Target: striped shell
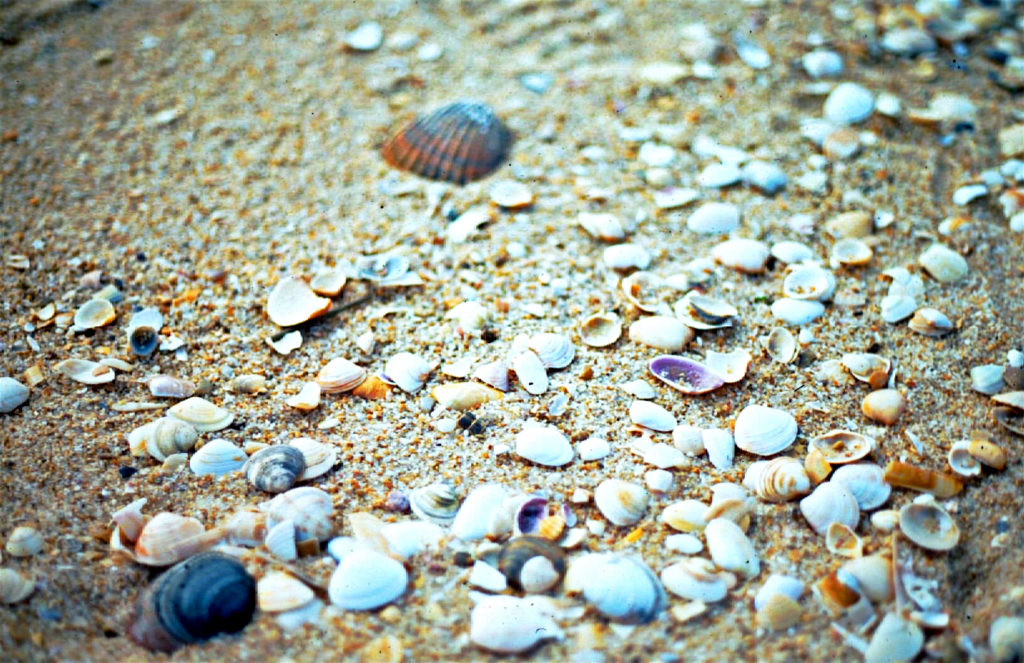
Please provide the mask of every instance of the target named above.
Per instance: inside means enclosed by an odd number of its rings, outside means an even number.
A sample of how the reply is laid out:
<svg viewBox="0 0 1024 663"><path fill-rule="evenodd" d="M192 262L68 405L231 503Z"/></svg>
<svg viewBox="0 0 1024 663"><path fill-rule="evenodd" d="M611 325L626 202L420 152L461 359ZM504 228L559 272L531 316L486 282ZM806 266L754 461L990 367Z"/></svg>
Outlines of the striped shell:
<svg viewBox="0 0 1024 663"><path fill-rule="evenodd" d="M383 145L382 154L386 162L394 167L412 172L425 178L462 184L485 177L503 161L511 143L511 134L502 124L490 107L476 101L460 101L441 108L427 115L419 117L402 129Z"/></svg>

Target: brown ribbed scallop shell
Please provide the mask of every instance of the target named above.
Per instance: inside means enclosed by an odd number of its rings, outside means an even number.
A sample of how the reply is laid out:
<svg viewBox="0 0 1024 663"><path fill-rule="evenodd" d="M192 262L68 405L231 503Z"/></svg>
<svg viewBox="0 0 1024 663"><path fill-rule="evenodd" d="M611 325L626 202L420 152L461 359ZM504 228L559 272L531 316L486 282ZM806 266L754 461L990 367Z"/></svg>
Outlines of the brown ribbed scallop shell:
<svg viewBox="0 0 1024 663"><path fill-rule="evenodd" d="M387 141L382 149L383 158L394 167L412 172L429 179L447 181L462 184L485 177L501 164L511 143L511 135L489 106L475 101L460 101L441 108L427 115L417 118Z"/></svg>

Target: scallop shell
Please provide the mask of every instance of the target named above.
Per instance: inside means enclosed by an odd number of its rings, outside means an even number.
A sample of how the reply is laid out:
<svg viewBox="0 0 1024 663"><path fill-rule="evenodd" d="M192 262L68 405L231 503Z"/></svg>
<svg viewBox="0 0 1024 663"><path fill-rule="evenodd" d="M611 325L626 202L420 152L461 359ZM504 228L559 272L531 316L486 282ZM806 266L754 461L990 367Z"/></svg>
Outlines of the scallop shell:
<svg viewBox="0 0 1024 663"><path fill-rule="evenodd" d="M195 385L191 382L174 376L166 375L154 375L147 380L147 384L152 395L156 397L169 398L176 398L180 399L187 398L195 393L196 389Z"/></svg>
<svg viewBox="0 0 1024 663"><path fill-rule="evenodd" d="M525 429L517 434L515 438L515 453L521 457L541 465L552 467L557 467L570 463L574 456L573 448L567 437L556 428L551 426L533 426Z"/></svg>
<svg viewBox="0 0 1024 663"><path fill-rule="evenodd" d="M509 495L504 486L492 483L479 486L473 489L459 507L452 523L451 534L462 541L475 541L483 538L490 532L492 523Z"/></svg>
<svg viewBox="0 0 1024 663"><path fill-rule="evenodd" d="M35 582L31 581L12 569L0 568L0 604L15 604L29 597L35 591Z"/></svg>
<svg viewBox="0 0 1024 663"><path fill-rule="evenodd" d="M547 390L549 383L546 371L543 364L537 355L530 349L517 354L511 358L510 365L512 370L516 375L520 383L527 392L533 395L541 395Z"/></svg>
<svg viewBox="0 0 1024 663"><path fill-rule="evenodd" d="M709 462L719 470L726 470L732 467L735 454L735 441L733 436L728 430L716 428L702 431L702 444L707 453Z"/></svg>
<svg viewBox="0 0 1024 663"><path fill-rule="evenodd" d="M266 311L272 322L282 327L288 327L298 325L320 316L327 312L331 304L331 299L316 295L312 289L302 280L292 277L287 277L280 280L275 286L269 295L266 307Z"/></svg>
<svg viewBox="0 0 1024 663"><path fill-rule="evenodd" d="M331 577L328 586L328 595L332 604L347 610L371 610L395 601L405 593L408 582L408 573L401 563L381 553L364 549L357 549L342 558Z"/></svg>
<svg viewBox="0 0 1024 663"><path fill-rule="evenodd" d="M857 502L860 509L865 511L877 508L887 501L891 492L891 486L885 482L883 468L870 463L858 463L856 464L844 465L837 469L833 475L831 481L845 485L853 495Z"/></svg>
<svg viewBox="0 0 1024 663"><path fill-rule="evenodd" d="M324 491L313 487L297 487L278 495L268 502L262 503L259 508L268 515L267 526L272 528L281 521L290 520L294 523L298 541L314 538L320 541L327 541L331 536L334 529L332 519L334 507L330 495Z"/></svg>
<svg viewBox="0 0 1024 663"><path fill-rule="evenodd" d="M141 435L144 448L153 458L159 461L164 461L166 457L176 453L188 452L193 448L198 437L198 433L194 426L186 422L170 417L164 417L137 429L129 434L130 446L133 434Z"/></svg>
<svg viewBox="0 0 1024 663"><path fill-rule="evenodd" d="M158 334L163 325L163 317L157 308L145 308L133 314L129 321L126 332L132 352L139 356L147 356L157 349L160 340Z"/></svg>
<svg viewBox="0 0 1024 663"><path fill-rule="evenodd" d="M613 313L602 312L588 317L580 323L579 333L583 343L591 347L606 347L615 343L621 336L622 330L620 318Z"/></svg>
<svg viewBox="0 0 1024 663"><path fill-rule="evenodd" d="M189 462L190 467L195 475L212 475L218 477L242 469L247 461L247 456L244 450L223 439L215 439L202 446L192 457Z"/></svg>
<svg viewBox="0 0 1024 663"><path fill-rule="evenodd" d="M472 377L502 392L507 392L510 386L509 379L509 369L505 362L501 360L496 360L482 365L472 372Z"/></svg>
<svg viewBox="0 0 1024 663"><path fill-rule="evenodd" d="M565 335L554 333L538 333L529 338L528 347L534 351L546 369L559 369L564 368L570 364L575 356L575 349L570 339Z"/></svg>
<svg viewBox="0 0 1024 663"><path fill-rule="evenodd" d="M192 397L174 405L167 410L167 415L190 424L199 432L213 432L221 430L229 426L233 420L234 415L228 411L215 405L200 397Z"/></svg>
<svg viewBox="0 0 1024 663"><path fill-rule="evenodd" d="M833 522L844 524L851 528L855 527L859 519L859 507L856 499L853 494L844 484L827 481L818 485L812 493L801 500L800 505L801 512L812 528L820 535L825 535Z"/></svg>
<svg viewBox="0 0 1024 663"><path fill-rule="evenodd" d="M677 423L674 415L666 409L649 401L637 400L631 404L629 411L630 418L633 423L652 430L668 432L673 430Z"/></svg>
<svg viewBox="0 0 1024 663"><path fill-rule="evenodd" d="M516 654L528 651L546 639L560 639L564 637L564 633L554 620L533 602L525 599L509 596L487 596L479 600L470 615L470 641L480 648L501 654Z"/></svg>
<svg viewBox="0 0 1024 663"><path fill-rule="evenodd" d="M409 498L410 507L418 517L436 524L446 526L452 523L458 511L460 501L453 487L449 483L438 482L411 491Z"/></svg>
<svg viewBox="0 0 1024 663"><path fill-rule="evenodd" d="M903 507L899 513L899 525L901 532L917 545L930 550L945 551L952 549L959 542L960 530L950 515L933 501L920 502L916 501Z"/></svg>
<svg viewBox="0 0 1024 663"><path fill-rule="evenodd" d="M620 241L625 238L626 234L622 224L615 215L606 213L584 213L579 214L577 219L578 225L594 238L607 242L613 242Z"/></svg>
<svg viewBox="0 0 1024 663"><path fill-rule="evenodd" d="M758 576L760 569L760 563L752 544L738 524L731 520L723 518L714 518L708 522L705 528L705 538L711 559L721 568L739 573L749 578Z"/></svg>
<svg viewBox="0 0 1024 663"><path fill-rule="evenodd" d="M675 563L663 569L660 575L664 587L671 593L682 598L709 603L720 601L727 595L729 584L727 577L717 571L714 565L709 561L702 558L691 557Z"/></svg>
<svg viewBox="0 0 1024 663"><path fill-rule="evenodd" d="M552 588L564 576L566 568L565 556L560 547L543 537L531 536L519 536L503 545L498 555L498 568L505 576L511 586L529 593L542 593Z"/></svg>
<svg viewBox="0 0 1024 663"><path fill-rule="evenodd" d="M263 544L272 555L284 561L290 561L299 558L296 543L296 531L294 521L286 519L276 523L267 529L264 539Z"/></svg>
<svg viewBox="0 0 1024 663"><path fill-rule="evenodd" d="M723 377L703 364L683 356L671 355L662 355L650 360L648 367L651 374L674 389L690 395L696 395L710 392L724 385L725 381Z"/></svg>
<svg viewBox="0 0 1024 663"><path fill-rule="evenodd" d="M399 131L383 145L381 152L386 162L396 168L409 171L429 179L453 182L460 185L487 176L502 163L512 142L511 134L502 124L491 108L480 102L467 100L448 105L416 119Z"/></svg>
<svg viewBox="0 0 1024 663"><path fill-rule="evenodd" d="M668 352L678 352L694 338L694 331L674 317L657 315L638 319L631 324L628 331L628 335L631 341Z"/></svg>
<svg viewBox="0 0 1024 663"><path fill-rule="evenodd" d="M366 370L347 359L338 357L331 360L319 371L316 381L323 393L336 393L349 391L360 385L366 379Z"/></svg>
<svg viewBox="0 0 1024 663"><path fill-rule="evenodd" d="M981 466L977 459L970 453L970 448L971 442L967 440L962 440L953 444L947 456L948 463L951 469L959 475L967 477L975 476L981 473Z"/></svg>
<svg viewBox="0 0 1024 663"><path fill-rule="evenodd" d="M489 401L502 398L502 392L487 386L473 382L460 382L458 383L448 383L435 386L431 391L431 396L442 406L455 410L465 410L474 408Z"/></svg>
<svg viewBox="0 0 1024 663"><path fill-rule="evenodd" d="M832 273L818 265L813 263L803 263L791 267L783 282L783 294L787 297L800 300L809 299L821 301L827 301L832 298L836 285L836 280Z"/></svg>
<svg viewBox="0 0 1024 663"><path fill-rule="evenodd" d="M729 327L733 325L733 320L738 314L738 310L727 302L703 295L696 291L689 291L673 305L673 313L687 326L693 329L708 330Z"/></svg>
<svg viewBox="0 0 1024 663"><path fill-rule="evenodd" d="M587 572L582 582L582 592L585 600L591 604L604 616L615 621L627 623L647 623L655 619L667 605L667 596L657 576L640 559L617 554L597 555L588 565Z"/></svg>
<svg viewBox="0 0 1024 663"><path fill-rule="evenodd" d="M406 352L400 352L389 359L385 367L383 377L387 382L394 384L408 393L414 393L420 389L435 366L419 356Z"/></svg>
<svg viewBox="0 0 1024 663"><path fill-rule="evenodd" d="M5 546L5 550L13 557L26 557L34 555L42 551L44 544L44 540L41 534L37 529L27 526L19 526L12 530L7 539Z"/></svg>
<svg viewBox="0 0 1024 663"><path fill-rule="evenodd" d="M304 461L304 469L298 477L296 481L308 481L322 476L332 469L337 463L338 450L335 446L306 437L302 437L291 440L287 445L301 451Z"/></svg>
<svg viewBox="0 0 1024 663"><path fill-rule="evenodd" d="M12 411L27 401L29 396L29 389L13 378L7 377L0 377L0 413L6 413Z"/></svg>
<svg viewBox="0 0 1024 663"><path fill-rule="evenodd" d="M805 495L811 491L811 481L802 463L797 459L786 456L782 456L766 461L758 461L749 465L743 480L744 485L766 501L773 502L784 502Z"/></svg>
<svg viewBox="0 0 1024 663"><path fill-rule="evenodd" d="M78 309L74 315L73 322L75 330L86 330L101 327L113 321L116 317L116 312L110 301L104 298L95 298L89 300Z"/></svg>
<svg viewBox="0 0 1024 663"><path fill-rule="evenodd" d="M251 484L258 489L271 493L281 493L292 487L305 470L305 462L303 452L291 445L274 445L259 450L246 460L243 471Z"/></svg>
<svg viewBox="0 0 1024 663"><path fill-rule="evenodd" d="M606 479L599 484L594 492L594 501L598 509L605 518L615 525L622 526L631 525L639 521L645 513L648 506L649 496L646 490L638 484L616 479Z"/></svg>
<svg viewBox="0 0 1024 663"><path fill-rule="evenodd" d="M798 426L795 418L786 411L754 404L744 408L737 417L734 430L736 446L743 450L756 455L769 456L788 448L795 440Z"/></svg>
<svg viewBox="0 0 1024 663"><path fill-rule="evenodd" d="M814 449L821 453L824 460L830 464L842 464L855 462L865 457L873 451L877 445L875 439L855 432L842 430L833 430L813 438L809 441L809 448Z"/></svg>
<svg viewBox="0 0 1024 663"><path fill-rule="evenodd" d="M99 363L81 359L66 359L55 365L53 369L77 382L89 385L97 385L112 382L115 378L115 374L111 367Z"/></svg>

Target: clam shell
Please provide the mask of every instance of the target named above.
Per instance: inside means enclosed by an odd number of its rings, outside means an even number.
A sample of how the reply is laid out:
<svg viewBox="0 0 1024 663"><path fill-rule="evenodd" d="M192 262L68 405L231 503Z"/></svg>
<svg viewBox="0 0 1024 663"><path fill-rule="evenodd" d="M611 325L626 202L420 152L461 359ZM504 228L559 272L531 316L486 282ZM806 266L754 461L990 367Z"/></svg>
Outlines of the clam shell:
<svg viewBox="0 0 1024 663"><path fill-rule="evenodd" d="M147 356L157 349L160 339L158 334L163 325L163 316L157 308L145 308L133 314L129 321L126 332L132 352L139 356Z"/></svg>
<svg viewBox="0 0 1024 663"><path fill-rule="evenodd" d="M273 571L266 574L257 584L257 598L258 606L261 611L274 613L295 609L307 604L315 598L315 593L306 584L289 574L282 572Z"/></svg>
<svg viewBox="0 0 1024 663"><path fill-rule="evenodd" d="M418 118L403 128L387 141L381 150L383 158L393 167L412 172L425 178L462 184L485 177L498 167L503 161L512 141L512 137L491 108L477 101L465 100L445 106Z"/></svg>
<svg viewBox="0 0 1024 663"><path fill-rule="evenodd" d="M727 240L713 247L711 254L715 261L725 266L747 274L757 274L764 271L769 257L769 247L764 243L757 240L741 238Z"/></svg>
<svg viewBox="0 0 1024 663"><path fill-rule="evenodd" d="M940 244L933 244L919 257L918 262L926 272L941 283L949 283L961 280L968 274L969 268L965 259L958 253Z"/></svg>
<svg viewBox="0 0 1024 663"><path fill-rule="evenodd" d="M822 303L812 300L798 300L785 297L773 302L770 309L774 318L785 323L799 326L807 324L824 314L824 307Z"/></svg>
<svg viewBox="0 0 1024 663"><path fill-rule="evenodd" d="M657 314L666 314L671 311L665 299L677 291L667 280L647 271L637 271L621 279L619 283L619 289L624 299L639 310L646 313Z"/></svg>
<svg viewBox="0 0 1024 663"><path fill-rule="evenodd" d="M631 404L629 411L630 418L633 423L653 430L666 432L674 430L677 422L673 414L666 409L649 401L637 400Z"/></svg>
<svg viewBox="0 0 1024 663"><path fill-rule="evenodd" d="M924 635L920 628L912 622L901 617L893 612L889 612L883 618L873 635L864 654L866 663L883 663L893 661L913 661L922 648L924 641Z"/></svg>
<svg viewBox="0 0 1024 663"><path fill-rule="evenodd" d="M312 289L302 280L292 277L287 277L280 280L272 290L268 298L266 309L267 314L271 321L282 327L294 326L320 316L327 312L331 304L330 299L316 295Z"/></svg>
<svg viewBox="0 0 1024 663"><path fill-rule="evenodd" d="M169 398L176 398L180 399L187 398L195 393L196 389L195 385L191 382L174 376L166 375L154 375L147 380L147 384L152 395L156 397Z"/></svg>
<svg viewBox="0 0 1024 663"><path fill-rule="evenodd" d="M800 300L809 300L827 301L832 298L836 285L835 277L829 271L814 263L803 263L791 267L783 283L783 294L787 297Z"/></svg>
<svg viewBox="0 0 1024 663"><path fill-rule="evenodd" d="M511 586L529 593L539 593L547 591L560 581L566 571L565 555L559 546L542 537L532 536L521 536L511 540L500 549L498 560L498 568L505 576Z"/></svg>
<svg viewBox="0 0 1024 663"><path fill-rule="evenodd" d="M911 316L917 307L917 302L915 298L911 296L903 294L889 294L882 299L880 303L882 319L886 322L893 324L900 322Z"/></svg>
<svg viewBox="0 0 1024 663"><path fill-rule="evenodd" d="M856 588L860 593L873 602L881 604L892 600L894 596L894 590L891 560L881 553L853 559L842 564L836 575L849 585Z"/></svg>
<svg viewBox="0 0 1024 663"><path fill-rule="evenodd" d="M228 521L225 526L228 542L237 545L243 545L254 546L262 544L267 535L266 520L266 514L247 508L235 513ZM122 532L125 529L122 524Z"/></svg>
<svg viewBox="0 0 1024 663"><path fill-rule="evenodd" d="M959 542L960 530L950 515L933 501L920 502L916 501L903 507L899 513L899 525L901 532L917 545L930 550L945 551L952 549Z"/></svg>
<svg viewBox="0 0 1024 663"><path fill-rule="evenodd" d="M247 456L244 450L223 439L214 439L204 445L192 456L189 462L190 467L195 475L212 475L218 477L242 469L247 461Z"/></svg>
<svg viewBox="0 0 1024 663"><path fill-rule="evenodd" d="M285 403L289 406L301 411L310 411L316 408L320 404L322 390L320 386L317 382L305 382L297 393L286 399Z"/></svg>
<svg viewBox="0 0 1024 663"><path fill-rule="evenodd" d="M190 451L194 446L199 434L193 425L172 417L163 417L155 421L133 430L128 437L130 447L139 450L138 456L146 452L156 460L163 461L170 455Z"/></svg>
<svg viewBox="0 0 1024 663"><path fill-rule="evenodd" d="M756 455L766 456L775 454L789 447L795 441L798 426L795 418L786 411L755 404L746 407L741 411L735 423L734 434L736 446L743 450Z"/></svg>
<svg viewBox="0 0 1024 663"><path fill-rule="evenodd" d="M830 255L830 265L834 267L841 265L850 266L860 266L865 265L870 262L873 256L873 251L869 245L860 239L852 238L839 239L833 246Z"/></svg>
<svg viewBox="0 0 1024 663"><path fill-rule="evenodd" d="M577 450L581 460L588 462L602 459L608 456L611 452L611 448L608 442L602 438L591 437L579 443Z"/></svg>
<svg viewBox="0 0 1024 663"><path fill-rule="evenodd" d="M364 549L357 549L342 558L331 577L328 586L328 595L332 604L347 610L371 610L395 601L405 593L408 582L408 573L401 563L381 553Z"/></svg>
<svg viewBox="0 0 1024 663"><path fill-rule="evenodd" d="M396 385L404 391L411 393L418 391L423 385L435 366L419 356L406 352L400 352L389 359L385 367L383 378L388 382Z"/></svg>
<svg viewBox="0 0 1024 663"><path fill-rule="evenodd" d="M34 555L42 551L44 544L44 540L41 534L37 529L27 526L19 526L12 530L7 539L5 546L5 550L13 557L26 557Z"/></svg>
<svg viewBox="0 0 1024 663"><path fill-rule="evenodd" d="M589 213L583 212L577 218L577 222L591 237L607 242L615 242L624 239L626 235L624 227L615 215L606 213Z"/></svg>
<svg viewBox="0 0 1024 663"><path fill-rule="evenodd" d="M687 326L693 329L704 330L723 328L732 326L734 317L738 315L738 310L727 302L703 295L696 291L689 291L678 301L673 306L673 313Z"/></svg>
<svg viewBox="0 0 1024 663"><path fill-rule="evenodd" d="M970 376L973 390L990 396L998 393L1004 386L1004 366L995 364L986 364L974 367L970 371Z"/></svg>
<svg viewBox="0 0 1024 663"><path fill-rule="evenodd" d="M752 544L738 524L731 520L723 518L714 518L708 522L705 528L705 538L710 556L716 565L726 570L737 572L749 578L758 576L760 569L760 563Z"/></svg>
<svg viewBox="0 0 1024 663"><path fill-rule="evenodd" d="M647 623L655 619L667 605L667 597L658 577L640 559L617 554L599 555L594 561L587 564L588 572L582 582L582 590L585 600L591 604L604 616L615 621L627 623Z"/></svg>
<svg viewBox="0 0 1024 663"><path fill-rule="evenodd" d="M796 339L790 331L782 327L776 327L765 337L761 337L762 344L773 360L784 364L792 362L797 356L799 349Z"/></svg>
<svg viewBox="0 0 1024 663"><path fill-rule="evenodd" d="M0 603L9 605L17 603L25 599L33 593L35 589L35 583L14 570L5 568L0 568Z"/></svg>
<svg viewBox="0 0 1024 663"><path fill-rule="evenodd" d="M178 544L202 535L205 531L203 526L197 519L163 511L150 519L143 528L134 546L135 561L154 566L167 566L183 559L183 550Z"/></svg>
<svg viewBox="0 0 1024 663"><path fill-rule="evenodd" d="M726 470L732 467L735 454L735 441L733 436L727 429L715 429L703 430L701 436L703 446L707 453L709 462L719 470Z"/></svg>
<svg viewBox="0 0 1024 663"><path fill-rule="evenodd" d="M804 589L804 584L799 580L790 576L776 574L772 574L765 581L754 596L754 604L755 610L760 611L772 596L778 595L782 595L794 601L798 600L802 596Z"/></svg>
<svg viewBox="0 0 1024 663"><path fill-rule="evenodd" d="M811 481L802 463L797 459L786 456L782 456L766 461L758 461L749 465L743 480L744 485L766 501L773 502L784 502L805 495L811 491Z"/></svg>
<svg viewBox="0 0 1024 663"><path fill-rule="evenodd" d="M836 86L824 101L823 112L824 116L828 121L841 126L856 124L868 118L874 109L874 101L872 93L862 86L854 83L845 82Z"/></svg>
<svg viewBox="0 0 1024 663"><path fill-rule="evenodd" d="M528 347L534 351L546 369L563 369L571 363L575 355L575 349L569 337L562 334L552 333L538 333L529 338Z"/></svg>
<svg viewBox="0 0 1024 663"><path fill-rule="evenodd" d="M547 639L563 639L564 633L554 620L533 602L526 599L509 596L487 596L479 600L470 615L470 641L476 646L489 651L501 654L516 654L528 651Z"/></svg>
<svg viewBox="0 0 1024 663"><path fill-rule="evenodd" d="M801 242L787 240L773 244L770 251L772 256L781 262L788 264L795 264L810 260L815 256L814 251L808 246Z"/></svg>
<svg viewBox="0 0 1024 663"><path fill-rule="evenodd" d="M656 315L638 319L631 324L628 331L628 335L631 341L668 352L678 352L694 338L694 331L676 318L662 315Z"/></svg>
<svg viewBox="0 0 1024 663"><path fill-rule="evenodd" d="M858 433L842 430L833 430L813 438L809 441L809 448L817 450L828 464L839 464L852 463L865 457L873 451L877 445L875 439Z"/></svg>
<svg viewBox="0 0 1024 663"><path fill-rule="evenodd" d="M314 293L324 296L330 297L334 297L338 295L344 287L347 281L347 277L343 271L339 269L328 269L317 273L311 280L309 284Z"/></svg>
<svg viewBox="0 0 1024 663"><path fill-rule="evenodd" d="M629 243L623 243L610 246L603 250L602 258L605 265L614 270L621 271L629 271L635 269L645 270L650 266L651 258L650 252L641 245Z"/></svg>
<svg viewBox="0 0 1024 663"><path fill-rule="evenodd" d="M294 523L297 541L314 538L320 541L327 541L331 536L334 529L332 519L334 508L330 495L324 491L313 487L297 487L278 495L268 502L260 504L259 508L268 515L267 525L271 528L283 521L290 520Z"/></svg>
<svg viewBox="0 0 1024 663"><path fill-rule="evenodd" d="M521 457L541 465L552 467L557 467L570 463L574 456L572 446L567 437L556 428L551 426L533 426L525 429L517 434L515 438L515 453Z"/></svg>
<svg viewBox="0 0 1024 663"><path fill-rule="evenodd" d="M335 446L306 437L300 437L290 441L287 445L301 452L304 462L304 469L298 477L296 481L308 481L319 477L325 474L333 468L337 462L338 450Z"/></svg>
<svg viewBox="0 0 1024 663"><path fill-rule="evenodd" d="M703 530L707 524L704 515L708 508L706 504L694 499L687 499L667 505L661 512L659 519L673 529L685 533Z"/></svg>
<svg viewBox="0 0 1024 663"><path fill-rule="evenodd" d="M675 563L663 569L660 575L664 587L671 593L682 598L709 603L720 601L726 597L729 587L729 583L724 575L718 572L711 562L702 558L691 557Z"/></svg>
<svg viewBox="0 0 1024 663"><path fill-rule="evenodd" d="M1024 391L1014 391L992 396L991 400L1001 405L1003 405L1016 410L1024 410Z"/></svg>
<svg viewBox="0 0 1024 663"><path fill-rule="evenodd" d="M110 367L100 363L79 359L66 359L55 365L53 369L78 382L89 385L97 385L112 382L115 378L115 373Z"/></svg>
<svg viewBox="0 0 1024 663"><path fill-rule="evenodd" d="M110 301L104 298L94 298L83 304L76 312L73 319L74 330L86 330L101 327L113 321L116 317L116 312Z"/></svg>
<svg viewBox="0 0 1024 663"><path fill-rule="evenodd" d="M319 371L316 381L323 393L336 393L349 391L360 385L366 379L366 370L347 359L338 357L331 360Z"/></svg>
<svg viewBox="0 0 1024 663"><path fill-rule="evenodd" d="M20 406L28 400L29 394L29 389L13 378L7 377L0 377L0 414L10 412Z"/></svg>
<svg viewBox="0 0 1024 663"><path fill-rule="evenodd" d="M606 479L597 486L594 492L594 500L598 509L605 518L615 525L620 526L632 525L640 520L647 511L649 496L646 490L638 484L616 479Z"/></svg>
<svg viewBox="0 0 1024 663"><path fill-rule="evenodd" d="M199 432L213 432L221 430L229 426L233 420L234 415L226 410L200 397L191 397L174 405L167 410L167 415L190 424Z"/></svg>
<svg viewBox="0 0 1024 663"><path fill-rule="evenodd" d="M862 401L861 409L864 415L873 420L886 425L894 425L906 407L906 399L897 389L881 389L868 394Z"/></svg>
<svg viewBox="0 0 1024 663"><path fill-rule="evenodd" d="M591 347L606 347L615 343L621 336L622 330L620 318L613 313L602 312L588 317L580 323L579 331L582 342Z"/></svg>
<svg viewBox="0 0 1024 663"><path fill-rule="evenodd" d="M860 509L865 511L877 508L884 504L888 499L891 493L891 486L885 482L883 468L870 463L858 463L856 464L844 465L837 469L833 475L831 481L837 483L845 485L853 495L857 502Z"/></svg>
<svg viewBox="0 0 1024 663"><path fill-rule="evenodd" d="M444 407L460 411L474 408L482 404L502 397L502 391L474 382L460 382L458 383L448 383L432 387L431 396Z"/></svg>
<svg viewBox="0 0 1024 663"><path fill-rule="evenodd" d="M305 462L303 452L291 445L274 445L259 450L246 460L243 471L251 484L258 489L271 493L281 493L292 487L305 470Z"/></svg>
<svg viewBox="0 0 1024 663"><path fill-rule="evenodd" d="M272 527L267 529L263 544L271 554L282 560L289 561L297 559L298 555L296 544L296 531L294 521L285 519L275 523Z"/></svg>
<svg viewBox="0 0 1024 663"><path fill-rule="evenodd" d="M736 206L728 203L710 202L702 205L689 216L686 223L688 229L696 233L714 235L722 235L727 234L738 228L740 220L740 211Z"/></svg>
<svg viewBox="0 0 1024 663"><path fill-rule="evenodd" d="M509 389L509 369L505 362L501 360L496 360L482 365L472 372L472 377L502 392L507 392Z"/></svg>
<svg viewBox="0 0 1024 663"><path fill-rule="evenodd" d="M826 548L834 554L850 558L856 558L862 556L863 541L858 537L850 527L842 523L834 522L829 525L826 534Z"/></svg>
<svg viewBox="0 0 1024 663"><path fill-rule="evenodd" d="M970 446L971 442L967 440L962 440L953 444L947 456L947 460L950 467L956 474L967 477L975 476L981 473L981 466L977 459L970 453Z"/></svg>
<svg viewBox="0 0 1024 663"><path fill-rule="evenodd" d="M540 358L530 349L517 354L511 358L510 365L511 369L516 375L520 383L527 392L534 395L543 394L547 389L549 384L546 370Z"/></svg>
<svg viewBox="0 0 1024 663"><path fill-rule="evenodd" d="M484 484L473 489L462 503L454 517L451 529L452 535L463 541L474 541L484 538L490 531L492 522L503 505L509 494L505 487L499 484Z"/></svg>
<svg viewBox="0 0 1024 663"><path fill-rule="evenodd" d="M693 456L702 454L704 450L702 430L700 428L686 424L680 424L672 431L673 439L673 445L682 452L688 455Z"/></svg>
<svg viewBox="0 0 1024 663"><path fill-rule="evenodd" d="M445 533L441 528L433 523L419 520L412 520L385 524L380 530L380 534L387 544L389 554L404 560L408 559L430 548L439 549L445 537Z"/></svg>
<svg viewBox="0 0 1024 663"><path fill-rule="evenodd" d="M877 354L867 353L845 353L840 360L841 364L859 381L871 384L876 389L883 387L887 382L891 364L890 360Z"/></svg>
<svg viewBox="0 0 1024 663"><path fill-rule="evenodd" d="M782 630L790 628L798 623L803 613L802 609L796 601L780 593L771 595L757 612L757 623L772 630Z"/></svg>
<svg viewBox="0 0 1024 663"><path fill-rule="evenodd" d="M140 498L121 508L113 513L111 519L119 528L123 540L130 542L135 542L142 530L149 518L142 514L141 509L149 501L145 498Z"/></svg>
<svg viewBox="0 0 1024 663"><path fill-rule="evenodd" d="M410 508L418 517L436 524L446 526L452 523L457 513L460 501L453 487L449 483L438 482L411 491L409 498Z"/></svg>
<svg viewBox="0 0 1024 663"><path fill-rule="evenodd" d="M722 376L703 364L683 356L671 355L661 355L651 360L648 367L652 375L673 388L686 394L694 395L707 393L724 385L725 381Z"/></svg>
<svg viewBox="0 0 1024 663"><path fill-rule="evenodd" d="M800 509L805 518L814 530L820 535L825 535L833 522L838 522L851 528L855 527L859 519L859 507L856 499L851 491L844 484L827 481L818 485L811 494L800 501Z"/></svg>

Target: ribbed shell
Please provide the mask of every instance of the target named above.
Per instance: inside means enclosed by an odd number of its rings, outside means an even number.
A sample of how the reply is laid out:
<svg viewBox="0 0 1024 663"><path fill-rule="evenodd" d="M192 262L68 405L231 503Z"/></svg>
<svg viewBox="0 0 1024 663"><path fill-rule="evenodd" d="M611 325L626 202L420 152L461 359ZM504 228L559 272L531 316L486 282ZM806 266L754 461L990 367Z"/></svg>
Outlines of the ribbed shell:
<svg viewBox="0 0 1024 663"><path fill-rule="evenodd" d="M393 167L409 171L429 179L446 181L462 184L483 178L497 168L504 158L511 144L511 134L502 124L490 107L476 101L459 101L418 118L402 129L386 142L382 149L382 157Z"/></svg>

